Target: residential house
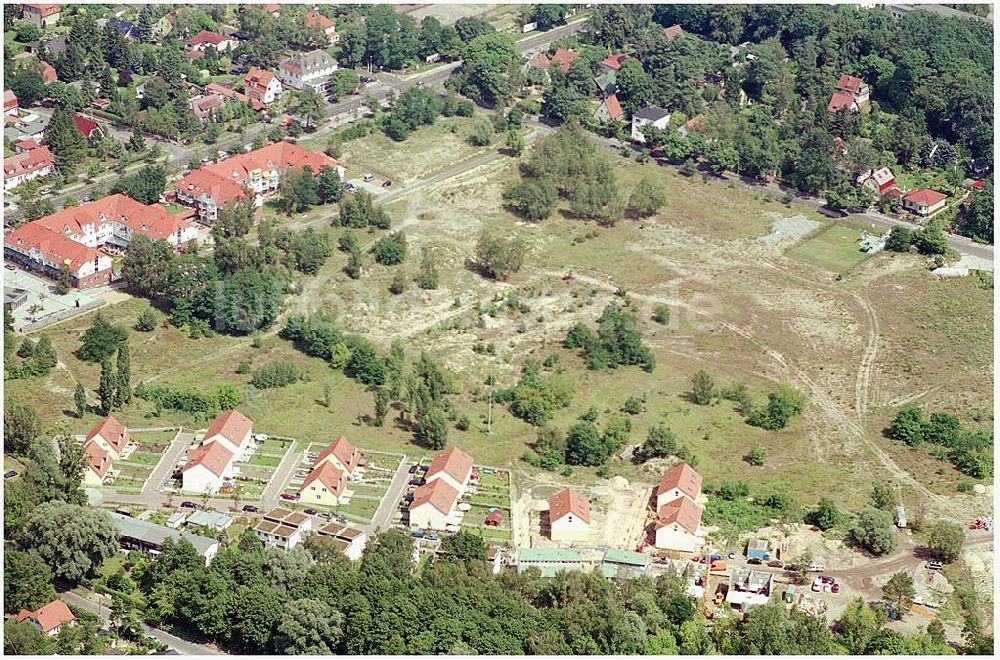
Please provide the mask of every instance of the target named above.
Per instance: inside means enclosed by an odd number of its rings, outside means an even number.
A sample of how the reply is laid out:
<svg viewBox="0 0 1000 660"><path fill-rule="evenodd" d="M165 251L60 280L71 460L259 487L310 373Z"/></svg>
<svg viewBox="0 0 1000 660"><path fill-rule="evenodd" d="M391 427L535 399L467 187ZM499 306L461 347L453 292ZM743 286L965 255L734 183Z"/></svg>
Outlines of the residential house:
<svg viewBox="0 0 1000 660"><path fill-rule="evenodd" d="M96 442L89 442L84 445L84 458L86 467L83 473L82 484L89 487L96 488L101 487L107 478L113 463L109 453Z"/></svg>
<svg viewBox="0 0 1000 660"><path fill-rule="evenodd" d="M551 65L550 59L545 52L539 52L529 60L529 67L547 72Z"/></svg>
<svg viewBox="0 0 1000 660"><path fill-rule="evenodd" d="M531 568L536 568L540 570L542 577L553 577L561 571L580 571L583 567L582 555L579 551L571 549L555 548L519 548L517 552L517 567L520 574Z"/></svg>
<svg viewBox="0 0 1000 660"><path fill-rule="evenodd" d="M605 124L617 121L624 117L624 113L618 101L617 96L613 94L603 100L598 106L593 115L596 121Z"/></svg>
<svg viewBox="0 0 1000 660"><path fill-rule="evenodd" d="M204 435L202 441L202 445L218 442L225 446L229 451L236 455L238 460L246 460L254 450L252 439L252 420L235 410L229 410L216 416Z"/></svg>
<svg viewBox="0 0 1000 660"><path fill-rule="evenodd" d="M66 604L61 600L56 599L34 611L21 609L16 618L17 622L29 621L40 633L50 637L55 637L63 627L72 625L75 621L75 617Z"/></svg>
<svg viewBox="0 0 1000 660"><path fill-rule="evenodd" d="M199 556L203 557L207 566L218 552L219 544L217 540L185 531L181 531L165 526L123 515L116 512L108 512L119 533L119 546L125 550L138 550L153 555L158 555L167 538L176 543L185 538L193 545Z"/></svg>
<svg viewBox="0 0 1000 660"><path fill-rule="evenodd" d="M337 68L337 62L324 51L318 49L303 53L298 53L280 63L278 69L278 74L282 84L296 90L311 89L320 90L328 83L329 77Z"/></svg>
<svg viewBox="0 0 1000 660"><path fill-rule="evenodd" d="M571 65L579 56L577 52L560 47L556 51L553 55L550 62L552 66L559 66L564 72L568 72Z"/></svg>
<svg viewBox="0 0 1000 660"><path fill-rule="evenodd" d="M700 114L687 120L677 129L679 134L683 137L686 137L692 133L696 132L704 134L706 131L705 116Z"/></svg>
<svg viewBox="0 0 1000 660"><path fill-rule="evenodd" d="M683 28L679 24L675 24L670 26L663 29L663 33L665 38L670 41L684 34Z"/></svg>
<svg viewBox="0 0 1000 660"><path fill-rule="evenodd" d="M902 200L902 204L903 208L918 215L925 216L929 216L944 208L948 195L928 188L921 188L906 193Z"/></svg>
<svg viewBox="0 0 1000 660"><path fill-rule="evenodd" d="M769 543L763 539L751 539L747 544L745 555L748 559L755 558L764 561L772 559L769 549Z"/></svg>
<svg viewBox="0 0 1000 660"><path fill-rule="evenodd" d="M17 132L18 140L33 139L40 144L43 140L50 121L51 120L47 117L31 113L22 117L16 122L12 128ZM5 129L5 137L7 132Z"/></svg>
<svg viewBox="0 0 1000 660"><path fill-rule="evenodd" d="M170 12L159 18L152 26L152 33L157 36L163 37L169 35L173 30L175 17L172 12Z"/></svg>
<svg viewBox="0 0 1000 660"><path fill-rule="evenodd" d="M244 79L244 92L249 99L258 101L265 106L275 101L282 91L282 85L278 77L269 71L255 67L251 67Z"/></svg>
<svg viewBox="0 0 1000 660"><path fill-rule="evenodd" d="M427 471L425 478L427 485L438 479L445 481L454 489L460 493L464 493L472 475L473 461L472 457L456 447L452 447L439 453L434 457Z"/></svg>
<svg viewBox="0 0 1000 660"><path fill-rule="evenodd" d="M214 511L196 510L188 517L186 523L189 528L204 528L209 531L214 532L218 532L223 531L232 525L234 521L233 517Z"/></svg>
<svg viewBox="0 0 1000 660"><path fill-rule="evenodd" d="M78 131L91 143L95 143L105 136L105 132L97 122L75 114L73 118L74 123Z"/></svg>
<svg viewBox="0 0 1000 660"><path fill-rule="evenodd" d="M848 94L854 99L858 106L861 106L868 102L870 93L869 86L860 78L846 74L842 74L836 86L836 91Z"/></svg>
<svg viewBox="0 0 1000 660"><path fill-rule="evenodd" d="M616 93L617 89L617 80L616 75L607 72L603 72L594 78L594 79L602 98L606 98Z"/></svg>
<svg viewBox="0 0 1000 660"><path fill-rule="evenodd" d="M301 503L333 507L339 503L339 499L344 493L346 486L346 475L329 462L316 465L310 473L304 478L299 490Z"/></svg>
<svg viewBox="0 0 1000 660"><path fill-rule="evenodd" d="M36 147L29 150L15 150L16 154L4 159L4 190L8 191L13 189L25 182L36 178L50 175L54 170L54 160L48 147ZM20 141L18 144L32 143L36 144L34 140Z"/></svg>
<svg viewBox="0 0 1000 660"><path fill-rule="evenodd" d="M753 606L767 604L770 600L774 585L774 576L770 572L750 570L733 570L730 575L726 597L726 602L744 612Z"/></svg>
<svg viewBox="0 0 1000 660"><path fill-rule="evenodd" d="M19 102L17 96L12 90L6 89L4 92L4 115L7 117L18 117Z"/></svg>
<svg viewBox="0 0 1000 660"><path fill-rule="evenodd" d="M345 473L348 477L353 475L356 469L360 465L361 457L359 450L342 435L337 440L326 447L317 457L313 465L318 468L325 463L329 463L333 467Z"/></svg>
<svg viewBox="0 0 1000 660"><path fill-rule="evenodd" d="M138 39L138 26L131 22L116 17L103 21L103 19L98 21L99 28L109 24L118 30L121 35L127 40L133 41Z"/></svg>
<svg viewBox="0 0 1000 660"><path fill-rule="evenodd" d="M277 507L266 513L254 528L254 532L266 546L289 550L301 543L304 534L310 531L312 526L312 518L304 513L291 511L285 508Z"/></svg>
<svg viewBox="0 0 1000 660"><path fill-rule="evenodd" d="M650 562L650 555L642 553L624 550L608 549L605 553L600 568L603 575L608 579L621 578L634 578L639 577L646 573Z"/></svg>
<svg viewBox="0 0 1000 660"><path fill-rule="evenodd" d="M453 487L450 482L442 477L428 482L414 490L414 497L409 506L409 524L411 528L443 530L450 524L458 521L454 511L460 497L460 491Z"/></svg>
<svg viewBox="0 0 1000 660"><path fill-rule="evenodd" d="M654 544L656 548L673 552L694 552L704 541L704 534L701 528L702 509L686 496L681 496L659 508L657 521L655 525L655 539Z"/></svg>
<svg viewBox="0 0 1000 660"><path fill-rule="evenodd" d="M240 184L207 171L203 168L193 170L179 181L173 182L178 203L196 208L198 220L206 224L212 224L217 220L219 210L245 197L247 193L246 189Z"/></svg>
<svg viewBox="0 0 1000 660"><path fill-rule="evenodd" d="M336 31L336 26L334 21L327 17L315 11L310 11L306 14L304 23L307 28L317 28L321 30L327 38L330 44L334 44L339 42L339 36Z"/></svg>
<svg viewBox="0 0 1000 660"><path fill-rule="evenodd" d="M332 538L334 542L349 559L356 560L360 558L367 542L368 536L363 530L331 522L316 530L318 536Z"/></svg>
<svg viewBox="0 0 1000 660"><path fill-rule="evenodd" d="M13 144L13 150L15 154L25 153L32 150L40 148L40 145L34 140L29 139L17 142Z"/></svg>
<svg viewBox="0 0 1000 660"><path fill-rule="evenodd" d="M34 222L28 222L23 224L11 233L4 236L4 248L5 258L17 263L23 267L54 279L58 277L63 266L68 267L72 275L72 286L81 289L110 284L112 276L112 258L94 248L75 241L49 230Z"/></svg>
<svg viewBox="0 0 1000 660"><path fill-rule="evenodd" d="M222 96L215 94L208 94L210 95L199 96L191 98L188 103L188 107L196 117L204 123L212 120L216 113L220 111L225 104L225 100Z"/></svg>
<svg viewBox="0 0 1000 660"><path fill-rule="evenodd" d="M667 127L670 117L669 111L656 107L646 107L633 114L631 128L631 136L633 141L641 143L645 143L646 139L644 131L648 125L663 130Z"/></svg>
<svg viewBox="0 0 1000 660"><path fill-rule="evenodd" d="M26 51L39 56L44 53L51 58L57 58L62 56L68 48L68 40L66 35L55 35L42 38L26 46Z"/></svg>
<svg viewBox="0 0 1000 660"><path fill-rule="evenodd" d="M228 478L232 476L232 467L235 461L235 454L221 442L209 442L189 451L187 455L188 461L182 468L182 490L189 493L217 493Z"/></svg>
<svg viewBox="0 0 1000 660"><path fill-rule="evenodd" d="M828 113L836 113L844 109L857 114L860 110L859 106L853 96L845 92L836 91L832 95L827 107Z"/></svg>
<svg viewBox="0 0 1000 660"><path fill-rule="evenodd" d="M620 70L625 61L629 59L629 55L622 53L618 53L609 56L602 60L599 64L601 70L607 72L615 74Z"/></svg>
<svg viewBox="0 0 1000 660"><path fill-rule="evenodd" d="M874 192L881 195L896 186L896 181L893 172L887 166L877 170L869 170L859 176L856 180L857 184L870 188Z"/></svg>
<svg viewBox="0 0 1000 660"><path fill-rule="evenodd" d="M277 3L267 3L260 6L259 8L266 13L274 17L280 17L281 9L281 5Z"/></svg>
<svg viewBox="0 0 1000 660"><path fill-rule="evenodd" d="M109 415L96 425L88 434L85 439L85 443L95 442L116 461L121 459L123 453L131 442L131 438L125 426L118 421L114 416Z"/></svg>
<svg viewBox="0 0 1000 660"><path fill-rule="evenodd" d="M44 83L47 84L54 82L59 79L55 68L49 63L45 61L39 61L36 66L36 68Z"/></svg>
<svg viewBox="0 0 1000 660"><path fill-rule="evenodd" d="M222 53L236 49L239 45L237 40L231 37L225 35L203 30L194 36L185 41L185 48L189 53L198 52L204 52L210 48Z"/></svg>
<svg viewBox="0 0 1000 660"><path fill-rule="evenodd" d="M186 513L178 511L170 515L167 519L165 525L172 529L178 529L186 522L187 518Z"/></svg>
<svg viewBox="0 0 1000 660"><path fill-rule="evenodd" d="M33 24L41 28L47 28L58 24L60 17L61 9L61 5L57 4L39 3L21 4L22 14L22 20Z"/></svg>
<svg viewBox="0 0 1000 660"><path fill-rule="evenodd" d="M583 542L589 539L590 531L591 513L589 499L578 493L568 486L548 499L549 511L550 539L554 541L574 541Z"/></svg>
<svg viewBox="0 0 1000 660"><path fill-rule="evenodd" d="M680 497L687 497L693 504L698 499L702 482L702 476L686 463L682 463L665 472L655 492L656 496L656 506L658 510L666 504L675 500Z"/></svg>

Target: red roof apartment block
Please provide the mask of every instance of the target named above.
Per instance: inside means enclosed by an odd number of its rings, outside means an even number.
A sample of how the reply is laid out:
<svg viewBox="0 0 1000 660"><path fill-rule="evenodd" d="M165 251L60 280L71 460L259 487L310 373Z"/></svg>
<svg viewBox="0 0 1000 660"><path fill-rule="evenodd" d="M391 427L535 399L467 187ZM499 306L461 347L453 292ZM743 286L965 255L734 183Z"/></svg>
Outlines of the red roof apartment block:
<svg viewBox="0 0 1000 660"><path fill-rule="evenodd" d="M349 442L345 436L340 436L337 440L329 445L319 454L313 464L318 465L326 461L327 458L333 456L348 473L352 474L360 461L360 454L356 446Z"/></svg>
<svg viewBox="0 0 1000 660"><path fill-rule="evenodd" d="M209 440L219 434L237 447L241 445L247 437L252 429L252 421L234 409L220 414L215 418L203 437Z"/></svg>
<svg viewBox="0 0 1000 660"><path fill-rule="evenodd" d="M417 488L414 492L414 498L409 507L411 511L425 504L429 504L446 516L450 513L459 497L459 491L440 478Z"/></svg>
<svg viewBox="0 0 1000 660"><path fill-rule="evenodd" d="M339 497L345 490L347 481L343 472L332 465L327 461L312 470L304 479L299 489L300 492L305 491L310 484L317 480L326 487L329 492Z"/></svg>
<svg viewBox="0 0 1000 660"><path fill-rule="evenodd" d="M428 482L435 476L442 473L448 475L457 483L464 484L471 475L473 460L471 456L456 447L451 447L435 456L425 476Z"/></svg>
<svg viewBox="0 0 1000 660"><path fill-rule="evenodd" d="M693 501L697 498L700 493L702 479L701 475L686 463L682 463L664 473L660 483L656 490L657 496L668 492L676 488Z"/></svg>

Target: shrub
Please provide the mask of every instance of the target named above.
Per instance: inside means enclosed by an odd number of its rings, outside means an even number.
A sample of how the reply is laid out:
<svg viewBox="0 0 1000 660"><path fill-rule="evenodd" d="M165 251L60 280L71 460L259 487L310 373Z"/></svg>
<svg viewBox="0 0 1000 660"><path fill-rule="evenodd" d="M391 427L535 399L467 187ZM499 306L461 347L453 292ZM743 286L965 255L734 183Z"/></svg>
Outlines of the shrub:
<svg viewBox="0 0 1000 660"><path fill-rule="evenodd" d="M259 389L280 388L306 379L306 374L299 366L287 361L272 361L255 370L251 379L250 384Z"/></svg>
<svg viewBox="0 0 1000 660"><path fill-rule="evenodd" d="M641 414L644 409L644 404L642 399L633 396L626 399L622 407L622 411L628 414L635 415Z"/></svg>
<svg viewBox="0 0 1000 660"><path fill-rule="evenodd" d="M376 262L385 265L395 265L403 262L406 255L406 240L403 232L397 231L378 240L372 249Z"/></svg>
<svg viewBox="0 0 1000 660"><path fill-rule="evenodd" d="M145 308L139 315L134 326L136 330L143 332L149 332L155 329L159 321L159 315L153 308Z"/></svg>
<svg viewBox="0 0 1000 660"><path fill-rule="evenodd" d="M664 305L657 305L654 309L652 317L655 322L662 325L665 325L669 324L670 318L670 310L668 306Z"/></svg>

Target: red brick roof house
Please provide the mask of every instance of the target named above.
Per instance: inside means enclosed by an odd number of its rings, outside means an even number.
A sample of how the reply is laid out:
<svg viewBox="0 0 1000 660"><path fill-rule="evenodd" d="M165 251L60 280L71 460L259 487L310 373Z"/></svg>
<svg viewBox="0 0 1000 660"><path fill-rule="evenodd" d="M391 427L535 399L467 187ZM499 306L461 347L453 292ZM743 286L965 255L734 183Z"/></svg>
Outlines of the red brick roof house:
<svg viewBox="0 0 1000 660"><path fill-rule="evenodd" d="M172 184L174 188L178 203L184 204L193 207L200 221L206 224L212 224L217 220L219 210L243 198L248 194L245 188L240 184L203 169L196 169Z"/></svg>
<svg viewBox="0 0 1000 660"><path fill-rule="evenodd" d="M26 140L15 144L15 155L8 157L4 159L4 191L12 190L26 181L43 176L47 176L54 171L54 161L48 146L38 147L34 140ZM34 144L34 148L25 148L30 144Z"/></svg>
<svg viewBox="0 0 1000 660"><path fill-rule="evenodd" d="M190 99L188 103L189 108L196 117L203 122L209 121L225 104L223 97L215 94L208 95Z"/></svg>
<svg viewBox="0 0 1000 660"><path fill-rule="evenodd" d="M530 60L529 65L533 68L541 70L548 70L552 64L545 52L539 52Z"/></svg>
<svg viewBox="0 0 1000 660"><path fill-rule="evenodd" d="M220 442L211 442L207 444L203 444L188 452L188 462L182 467L182 472L188 471L198 466L202 466L221 478L233 460L234 454Z"/></svg>
<svg viewBox="0 0 1000 660"><path fill-rule="evenodd" d="M73 120L78 131L89 141L95 141L101 139L105 135L104 131L97 122L78 115L74 115Z"/></svg>
<svg viewBox="0 0 1000 660"><path fill-rule="evenodd" d="M49 63L45 61L40 61L38 68L44 84L48 84L57 80L58 78L56 69Z"/></svg>
<svg viewBox="0 0 1000 660"><path fill-rule="evenodd" d="M340 436L338 439L329 445L319 454L314 462L314 466L319 466L324 463L328 462L337 468L349 475L353 474L360 463L361 457L360 453L357 447L348 441L345 436Z"/></svg>
<svg viewBox="0 0 1000 660"><path fill-rule="evenodd" d="M223 442L234 454L246 448L252 434L252 422L249 418L235 410L228 410L216 416L204 435L203 442L208 443Z"/></svg>
<svg viewBox="0 0 1000 660"><path fill-rule="evenodd" d="M329 42L332 44L339 42L339 36L336 31L336 26L334 21L327 17L315 11L311 11L306 14L304 23L307 28L318 28L323 31Z"/></svg>
<svg viewBox="0 0 1000 660"><path fill-rule="evenodd" d="M73 279L73 286L82 289L111 283L112 259L109 255L52 231L32 221L23 224L11 233L4 236L5 257L20 264L25 267L52 278L58 277L61 266L66 265L70 269Z"/></svg>
<svg viewBox="0 0 1000 660"><path fill-rule="evenodd" d="M670 26L663 29L663 33L665 37L668 41L672 40L684 34L682 27L678 23Z"/></svg>
<svg viewBox="0 0 1000 660"><path fill-rule="evenodd" d="M84 455L89 472L85 472L83 478L83 483L92 486L97 486L102 485L112 467L113 461L109 453L102 448L98 442L89 442L84 445Z"/></svg>
<svg viewBox="0 0 1000 660"><path fill-rule="evenodd" d="M860 78L846 74L842 74L836 86L837 91L849 94L857 102L859 106L862 105L869 100L869 86Z"/></svg>
<svg viewBox="0 0 1000 660"><path fill-rule="evenodd" d="M484 522L485 526L490 526L499 527L503 523L504 517L503 510L498 508L487 515Z"/></svg>
<svg viewBox="0 0 1000 660"><path fill-rule="evenodd" d="M902 205L905 209L922 216L928 216L944 208L948 195L942 193L928 188L921 188L909 192L904 196Z"/></svg>
<svg viewBox="0 0 1000 660"><path fill-rule="evenodd" d="M143 233L153 238L166 240L171 246L177 248L196 238L197 231L193 224L184 221L169 213L159 204L145 205L125 195L119 193L74 207L67 207L54 214L38 219L34 223L79 242L95 241L93 234L108 234L113 233L119 237ZM105 223L115 223L114 231L101 231Z"/></svg>
<svg viewBox="0 0 1000 660"><path fill-rule="evenodd" d="M890 189L895 187L896 181L891 169L884 167L878 170L869 170L858 177L856 181L857 185L865 185L873 189L879 194L883 194Z"/></svg>
<svg viewBox="0 0 1000 660"><path fill-rule="evenodd" d="M255 67L251 67L244 79L244 89L248 98L256 100L265 105L273 102L282 91L282 84L276 75L269 71Z"/></svg>
<svg viewBox="0 0 1000 660"><path fill-rule="evenodd" d="M700 114L685 121L677 130L684 137L686 137L693 132L696 132L704 134L707 130L705 115Z"/></svg>
<svg viewBox="0 0 1000 660"><path fill-rule="evenodd" d="M19 103L17 96L12 90L6 89L8 90L4 90L4 112L5 116L16 117L18 113Z"/></svg>
<svg viewBox="0 0 1000 660"><path fill-rule="evenodd" d="M702 509L687 498L682 497L664 505L658 512L657 529L676 524L690 534L695 534L700 526Z"/></svg>
<svg viewBox="0 0 1000 660"><path fill-rule="evenodd" d="M336 504L337 499L345 492L347 480L345 474L327 461L314 467L308 475L304 478L299 490L303 497L308 497L307 501L323 504L324 503ZM322 490L322 494L311 497L307 496L315 481L317 486L312 490Z"/></svg>
<svg viewBox="0 0 1000 660"><path fill-rule="evenodd" d="M444 479L455 488L463 492L472 475L473 460L471 456L456 447L451 447L436 455L433 459L425 476L427 484L436 479Z"/></svg>
<svg viewBox="0 0 1000 660"><path fill-rule="evenodd" d="M550 524L572 513L585 522L589 524L591 520L590 500L571 488L567 487L548 499Z"/></svg>
<svg viewBox="0 0 1000 660"><path fill-rule="evenodd" d="M213 48L220 53L235 49L239 43L234 39L224 35L203 30L185 42L185 47L187 51L192 52L198 51L203 52L209 48Z"/></svg>
<svg viewBox="0 0 1000 660"><path fill-rule="evenodd" d="M27 139L14 143L13 147L14 153L24 153L39 148L40 145L33 139Z"/></svg>
<svg viewBox="0 0 1000 660"><path fill-rule="evenodd" d="M845 108L852 112L856 113L860 111L859 105L853 96L847 92L835 91L831 96L827 109L829 113L836 113Z"/></svg>
<svg viewBox="0 0 1000 660"><path fill-rule="evenodd" d="M126 427L110 414L95 426L86 437L85 443L95 442L112 455L113 460L118 460L131 439Z"/></svg>
<svg viewBox="0 0 1000 660"><path fill-rule="evenodd" d="M702 478L700 474L686 463L682 463L665 472L655 492L657 499L657 508L661 507L666 503L670 502L679 497L686 497L693 502L699 497Z"/></svg>
<svg viewBox="0 0 1000 660"><path fill-rule="evenodd" d="M601 102L595 111L594 116L597 121L601 123L608 123L620 120L624 117L624 113L620 105L616 95L612 94Z"/></svg>
<svg viewBox="0 0 1000 660"><path fill-rule="evenodd" d="M75 617L64 602L57 599L34 611L23 609L18 613L16 620L20 622L27 620L41 632L50 637L57 635L62 626L71 624L75 621Z"/></svg>
<svg viewBox="0 0 1000 660"><path fill-rule="evenodd" d="M623 64L630 57L626 54L622 53L618 53L609 56L600 62L601 68L606 71L615 73L620 70Z"/></svg>
<svg viewBox="0 0 1000 660"><path fill-rule="evenodd" d="M414 498L409 506L412 521L414 511L425 505L429 505L445 516L451 512L457 502L460 495L459 491L441 479L438 479L418 487L414 492Z"/></svg>
<svg viewBox="0 0 1000 660"><path fill-rule="evenodd" d="M50 3L25 3L21 5L22 15L22 19L39 27L44 28L57 24L59 20L61 11L61 5Z"/></svg>
<svg viewBox="0 0 1000 660"><path fill-rule="evenodd" d="M551 59L551 66L559 65L563 72L568 72L571 64L579 57L579 53L561 47L556 50Z"/></svg>

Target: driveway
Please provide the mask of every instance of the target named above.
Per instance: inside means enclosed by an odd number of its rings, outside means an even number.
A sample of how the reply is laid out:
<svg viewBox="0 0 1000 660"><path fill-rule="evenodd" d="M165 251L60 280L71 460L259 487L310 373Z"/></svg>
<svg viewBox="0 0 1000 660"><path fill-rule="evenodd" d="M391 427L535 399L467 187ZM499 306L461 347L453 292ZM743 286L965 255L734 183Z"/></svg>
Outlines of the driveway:
<svg viewBox="0 0 1000 660"><path fill-rule="evenodd" d="M295 452L289 451L284 457L276 470L273 474L267 486L263 492L260 505L264 511L268 511L278 505L280 495L291 478L296 468L302 461L304 452Z"/></svg>
<svg viewBox="0 0 1000 660"><path fill-rule="evenodd" d="M159 462L147 479L142 490L142 496L156 495L163 489L173 472L173 468L186 450L194 440L195 436L194 432L187 432L180 430L175 436L170 445L164 453Z"/></svg>
<svg viewBox="0 0 1000 660"><path fill-rule="evenodd" d="M383 498L370 524L361 527L371 535L387 528L396 510L406 488L409 478L409 462L406 456L403 456L391 482L390 486Z"/></svg>

